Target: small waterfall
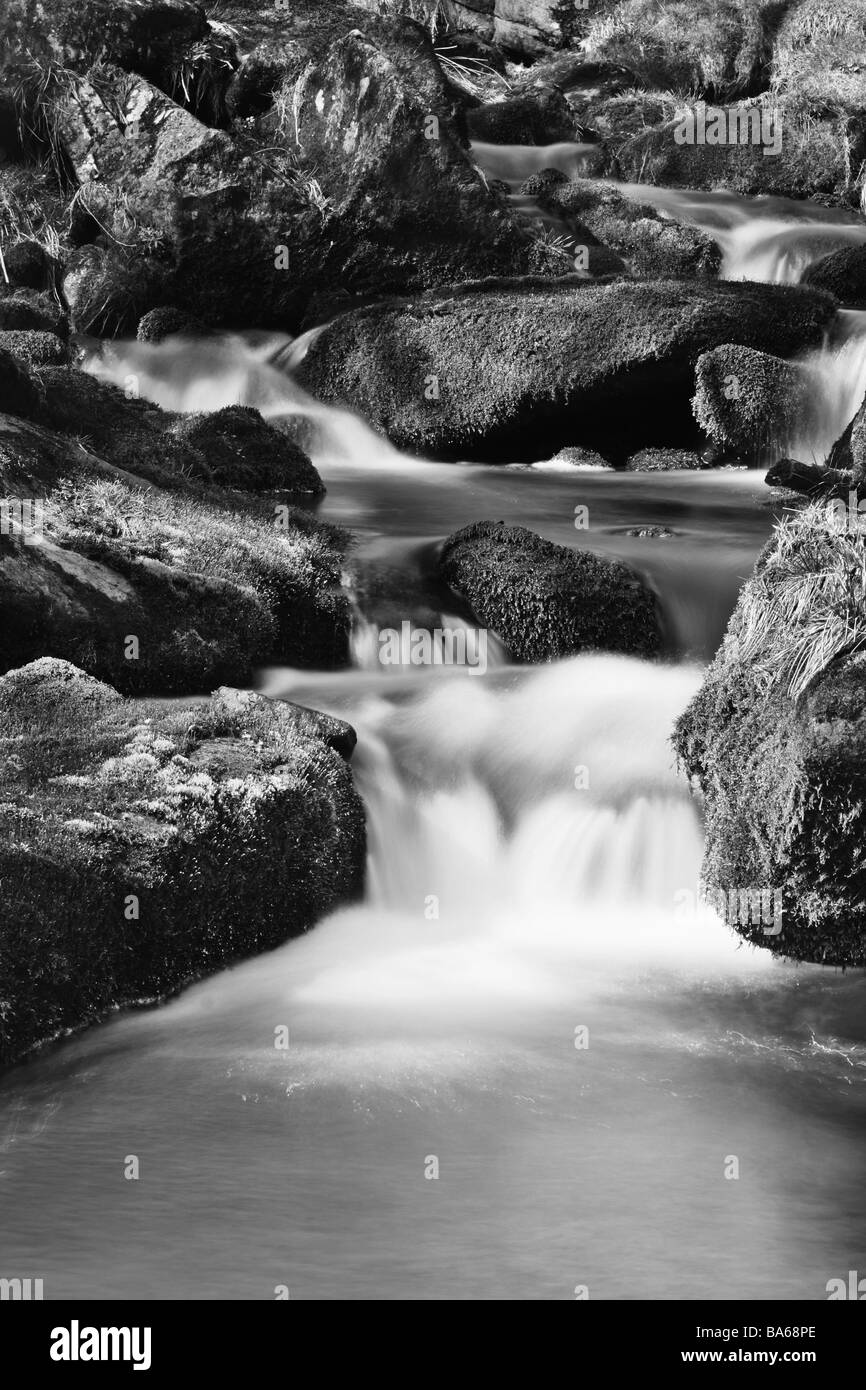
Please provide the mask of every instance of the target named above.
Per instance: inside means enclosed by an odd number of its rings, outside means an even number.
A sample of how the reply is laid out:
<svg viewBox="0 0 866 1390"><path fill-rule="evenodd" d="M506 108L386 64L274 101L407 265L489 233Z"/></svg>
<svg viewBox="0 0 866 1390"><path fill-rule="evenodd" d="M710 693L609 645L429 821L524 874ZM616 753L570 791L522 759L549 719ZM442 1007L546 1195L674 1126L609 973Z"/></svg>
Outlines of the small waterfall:
<svg viewBox="0 0 866 1390"><path fill-rule="evenodd" d="M472 142L471 149L474 161L487 177L507 182L514 192L533 174L548 168L557 169L569 178L579 178L585 175L589 162L598 152L598 146L590 143L561 142L543 146L492 144L484 142Z"/></svg>
<svg viewBox="0 0 866 1390"><path fill-rule="evenodd" d="M292 340L285 335L262 335L257 343L234 333L194 339L175 337L156 345L124 340L105 345L85 362L85 370L168 410L181 413L215 411L229 405L252 406L269 419L294 417L303 423L301 441L315 464L358 467L368 462L405 461L390 443L351 411L323 405L312 398L287 373L305 354L321 327Z"/></svg>
<svg viewBox="0 0 866 1390"><path fill-rule="evenodd" d="M809 463L825 463L836 441L840 438L866 398L866 311L842 310L824 346L804 352L799 359L809 372L813 383L806 403L787 440L780 442L780 454Z"/></svg>

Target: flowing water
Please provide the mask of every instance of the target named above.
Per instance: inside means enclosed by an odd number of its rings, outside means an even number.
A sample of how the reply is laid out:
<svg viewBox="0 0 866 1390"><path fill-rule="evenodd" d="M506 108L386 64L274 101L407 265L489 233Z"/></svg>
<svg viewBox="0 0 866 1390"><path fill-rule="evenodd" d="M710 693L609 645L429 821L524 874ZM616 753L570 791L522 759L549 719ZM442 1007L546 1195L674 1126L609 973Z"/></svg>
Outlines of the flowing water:
<svg viewBox="0 0 866 1390"><path fill-rule="evenodd" d="M827 1280L866 1267L863 1118L866 1063L863 974L787 964L742 943L697 899L702 837L699 810L674 765L669 730L693 693L772 521L759 473L644 476L538 466L460 466L404 458L353 416L319 407L265 359L304 345L248 338L193 345L121 346L92 367L117 380L136 373L143 393L175 409L212 408L237 399L310 420L312 453L329 489L320 514L355 530L356 669L330 674L276 670L262 673L261 689L341 714L359 730L353 769L367 807L371 861L365 902L337 913L303 938L198 985L158 1009L125 1014L10 1071L0 1086L0 1220L4 1269L45 1279L45 1296L271 1299L282 1285L297 1299L570 1299L585 1288L593 1299L824 1299ZM378 628L396 612L421 625L431 610L464 624L434 577L436 546L454 527L485 516L523 523L564 544L585 545L629 560L654 587L665 627L666 660L655 663L591 654L535 669L517 667L495 646L484 675L440 666L384 669L375 658ZM814 364L839 386L838 415L859 388L861 364L842 323ZM574 506L588 507L590 530L574 530ZM140 1180L123 1179L131 1154L140 1158ZM663 525L668 537L628 534Z"/></svg>

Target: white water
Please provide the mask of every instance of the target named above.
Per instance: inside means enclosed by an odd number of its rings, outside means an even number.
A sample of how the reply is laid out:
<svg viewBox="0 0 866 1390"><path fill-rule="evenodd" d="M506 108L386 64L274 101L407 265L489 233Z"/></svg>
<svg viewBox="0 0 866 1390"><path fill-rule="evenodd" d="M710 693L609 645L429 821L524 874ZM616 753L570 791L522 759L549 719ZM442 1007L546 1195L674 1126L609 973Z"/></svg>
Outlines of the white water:
<svg viewBox="0 0 866 1390"><path fill-rule="evenodd" d="M669 731L700 681L700 667L587 655L533 671L493 662L488 674L383 670L372 658L377 616L359 611L358 670L329 674L269 671L262 688L350 718L360 735L352 765L368 811L370 858L366 901L336 914L305 937L195 987L157 1011L126 1015L11 1072L0 1086L0 1212L4 1268L45 1278L46 1297L272 1298L279 1283L299 1299L571 1299L578 1283L594 1298L824 1299L827 1280L866 1267L866 1214L862 1186L865 1043L862 975L785 964L739 941L708 909L682 910L697 887L702 845L699 812L674 766ZM656 585L676 650L710 651L770 525L754 476L737 474L655 477L440 465L404 459L354 416L321 408L264 360L283 342L212 341L208 344L120 345L92 368L176 410L254 403L272 418L298 414L312 430L310 449L330 489L322 514L356 527L360 571L383 565L395 575L385 598L409 617L433 601L424 588L426 558L442 534L484 515L520 521L565 544L587 543L640 564ZM622 534L630 525L671 524L673 540L647 543ZM851 322L841 375L855 389L859 332ZM573 531L573 505L588 500L593 521L589 538ZM140 1156L140 1182L122 1180L127 1154ZM275 1050L274 1032L289 1027L290 1049ZM724 1178L732 1154L741 1164L737 1181ZM830 348L814 362L833 378ZM424 1178L435 1155L439 1179Z"/></svg>

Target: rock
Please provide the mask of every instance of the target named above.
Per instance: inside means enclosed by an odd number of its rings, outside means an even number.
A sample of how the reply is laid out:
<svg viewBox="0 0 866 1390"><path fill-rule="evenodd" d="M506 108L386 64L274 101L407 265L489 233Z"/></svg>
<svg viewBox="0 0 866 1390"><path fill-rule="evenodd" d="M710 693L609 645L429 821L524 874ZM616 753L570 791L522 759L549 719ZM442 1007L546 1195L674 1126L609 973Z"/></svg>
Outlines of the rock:
<svg viewBox="0 0 866 1390"><path fill-rule="evenodd" d="M4 963L3 1010L0 1019L0 1062L6 1064L57 1033L92 1022L111 1010L169 994L199 976L276 945L312 927L322 916L361 895L364 879L365 815L342 750L355 742L349 725L291 705L229 690L208 699L169 704L121 699L117 692L62 661L43 659L0 678L0 760L9 770L0 816L0 868L6 905L0 935Z"/></svg>
<svg viewBox="0 0 866 1390"><path fill-rule="evenodd" d="M241 406L230 406L210 414L192 414L179 417L170 428L170 435L202 455L206 462L211 480L219 486L245 489L251 491L276 490L321 494L324 490L320 477L306 453L285 434L264 420L257 410Z"/></svg>
<svg viewBox="0 0 866 1390"><path fill-rule="evenodd" d="M837 311L834 299L803 287L715 281L624 281L603 285L573 280L551 284L529 278L379 304L344 315L329 324L309 347L298 378L319 400L344 403L359 411L402 449L445 457L543 459L573 439L575 412L581 423L581 443L609 452L613 417L621 456L650 444L690 444L695 431L689 404L695 363L704 351L731 341L790 354L821 339Z"/></svg>
<svg viewBox="0 0 866 1390"><path fill-rule="evenodd" d="M625 66L644 87L703 95L716 100L764 90L768 84L768 64L775 11L770 7L753 6L749 0L668 0L663 7L654 0L626 0L617 6L612 17L602 13L591 22L584 50L590 59Z"/></svg>
<svg viewBox="0 0 866 1390"><path fill-rule="evenodd" d="M143 313L164 295L169 276L167 269L148 255L137 257L91 243L73 251L66 264L62 281L62 287L76 331L94 336L129 336Z"/></svg>
<svg viewBox="0 0 866 1390"><path fill-rule="evenodd" d="M496 632L516 660L528 662L551 661L580 651L601 650L652 656L660 647L660 632L654 597L635 573L622 563L584 551L557 546L526 529L493 522L479 522L453 534L443 545L439 567L443 580L469 604L479 624Z"/></svg>
<svg viewBox="0 0 866 1390"><path fill-rule="evenodd" d="M579 446L566 446L558 451L550 461L555 464L573 467L579 469L591 469L612 470L613 466L607 459L595 450L583 448Z"/></svg>
<svg viewBox="0 0 866 1390"><path fill-rule="evenodd" d="M68 318L52 295L24 288L15 288L5 293L0 285L0 330L16 331L23 330L35 330L53 333L62 339L68 338Z"/></svg>
<svg viewBox="0 0 866 1390"><path fill-rule="evenodd" d="M785 489L810 497L838 498L847 502L850 492L855 489L855 481L852 472L811 464L805 464L800 461L786 458L777 461L767 472L765 480L768 486Z"/></svg>
<svg viewBox="0 0 866 1390"><path fill-rule="evenodd" d="M549 50L576 45L586 31L588 16L575 5L563 4L561 0L495 0L493 36L494 41L505 50L529 57L545 54Z"/></svg>
<svg viewBox="0 0 866 1390"><path fill-rule="evenodd" d="M207 332L206 328L199 320L182 310L169 306L163 306L151 310L140 318L136 333L139 342L159 343L172 336L195 337L201 336Z"/></svg>
<svg viewBox="0 0 866 1390"><path fill-rule="evenodd" d="M278 662L321 669L342 665L348 660L349 609L339 583L346 537L300 513L234 514L186 496L112 482L71 477L56 487L47 497L39 544L18 536L0 537L0 668L4 671L45 655L63 658L128 694L183 694L225 683L249 684L257 667Z"/></svg>
<svg viewBox="0 0 866 1390"><path fill-rule="evenodd" d="M547 145L560 141L574 140L576 135L576 120L572 110L561 91L553 86L514 96L480 106L467 113L467 124L470 137L474 140L499 144Z"/></svg>
<svg viewBox="0 0 866 1390"><path fill-rule="evenodd" d="M68 345L54 334L49 332L36 330L16 330L8 331L0 330L0 349L10 353L27 367L55 366L67 363L69 359Z"/></svg>
<svg viewBox="0 0 866 1390"><path fill-rule="evenodd" d="M695 452L683 449L657 448L647 448L633 455L626 461L626 470L632 472L657 472L699 470L705 466L700 456Z"/></svg>
<svg viewBox="0 0 866 1390"><path fill-rule="evenodd" d="M584 226L605 245L626 258L635 274L653 277L688 275L717 276L723 257L719 245L704 231L660 216L653 208L636 204L609 187L586 179L567 182L545 183L537 195L542 206L556 212L576 228L576 236Z"/></svg>
<svg viewBox="0 0 866 1390"><path fill-rule="evenodd" d="M862 967L866 962L866 868L863 853L863 808L866 803L865 656L850 649L860 633L845 620L836 596L861 591L866 558L864 529L835 523L825 501L798 512L772 540L743 591L722 646L699 692L676 726L674 743L682 765L704 793L706 844L702 876L730 924L744 938L785 957L828 965ZM805 624L795 619L798 609L809 616Z"/></svg>
<svg viewBox="0 0 866 1390"><path fill-rule="evenodd" d="M8 414L17 415L26 417L34 415L40 407L40 394L27 371L18 358L0 346L0 410Z"/></svg>
<svg viewBox="0 0 866 1390"><path fill-rule="evenodd" d="M46 425L53 430L86 439L91 449L108 463L139 479L165 487L186 488L189 479L210 479L209 469L201 453L171 432L173 417L154 405L135 396L135 382L131 380L129 393L73 367L49 367L40 370L40 384L43 394L42 417Z"/></svg>
<svg viewBox="0 0 866 1390"><path fill-rule="evenodd" d="M866 480L866 398L858 411L832 449L827 462L830 468L852 471L858 486Z"/></svg>
<svg viewBox="0 0 866 1390"><path fill-rule="evenodd" d="M866 243L860 245L845 247L820 258L809 266L802 277L802 282L833 294L845 306L866 309Z"/></svg>
<svg viewBox="0 0 866 1390"><path fill-rule="evenodd" d="M46 286L51 274L51 261L43 247L35 240L21 240L3 249L3 260L9 284L14 287L41 290Z"/></svg>
<svg viewBox="0 0 866 1390"><path fill-rule="evenodd" d="M62 479L72 476L79 478L105 478L133 483L135 479L91 452L80 442L47 429L44 425L18 416L0 414L0 493L3 497L32 500L46 497Z"/></svg>
<svg viewBox="0 0 866 1390"><path fill-rule="evenodd" d="M648 525L648 526L628 528L623 533L631 537L645 539L667 539L674 538L676 533L669 528L655 525Z"/></svg>
<svg viewBox="0 0 866 1390"><path fill-rule="evenodd" d="M725 344L701 356L695 370L696 393L693 399L693 411L699 426L711 440L757 462L770 453L778 454L809 420L810 403L820 402L821 383L805 364L786 361L770 353L739 345Z"/></svg>
<svg viewBox="0 0 866 1390"><path fill-rule="evenodd" d="M560 170L553 168L544 168L524 181L519 191L521 195L527 196L539 199L549 191L560 185L569 184L568 176Z"/></svg>
<svg viewBox="0 0 866 1390"><path fill-rule="evenodd" d="M99 59L144 76L162 87L170 87L192 46L208 37L208 25L204 9L190 0L149 0L145 5L136 0L44 0L36 7L28 0L8 0L9 16L4 20L6 44L11 55L22 52L63 69L83 72Z"/></svg>

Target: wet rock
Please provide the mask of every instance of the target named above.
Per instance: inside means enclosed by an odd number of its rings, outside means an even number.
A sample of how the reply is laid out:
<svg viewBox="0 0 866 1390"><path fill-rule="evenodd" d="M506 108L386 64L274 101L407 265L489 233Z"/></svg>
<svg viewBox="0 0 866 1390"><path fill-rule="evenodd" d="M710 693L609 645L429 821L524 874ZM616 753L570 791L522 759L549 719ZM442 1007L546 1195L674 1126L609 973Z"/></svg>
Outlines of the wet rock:
<svg viewBox="0 0 866 1390"><path fill-rule="evenodd" d="M828 459L828 466L832 468L852 471L858 486L866 479L866 400L864 400L856 414L832 449Z"/></svg>
<svg viewBox="0 0 866 1390"><path fill-rule="evenodd" d="M127 693L182 694L225 683L249 684L257 667L275 662L324 669L346 663L350 612L339 581L345 537L287 509L279 513L232 513L186 496L114 482L68 477L47 495L38 545L25 536L5 536L0 551L0 604L4 617L0 639L0 666L4 671L46 654L63 658Z"/></svg>
<svg viewBox="0 0 866 1390"><path fill-rule="evenodd" d="M802 277L804 283L831 293L844 305L857 308L866 308L866 243L860 245L845 247L819 259L809 266Z"/></svg>
<svg viewBox="0 0 866 1390"><path fill-rule="evenodd" d="M230 406L213 413L182 415L170 428L169 435L200 454L205 459L210 479L219 486L245 489L251 491L276 490L320 494L324 491L322 482L308 455L286 435L263 419L258 411L248 407Z"/></svg>
<svg viewBox="0 0 866 1390"><path fill-rule="evenodd" d="M732 340L760 349L792 352L820 340L836 312L834 299L801 287L712 281L621 281L605 285L572 281L554 285L530 279L382 303L341 316L323 330L310 347L299 373L302 383L319 399L352 405L403 449L451 457L543 459L573 438L575 411L579 412L583 444L609 452L612 418L617 421L617 444L623 458L641 446L690 444L695 433L690 406L695 364L702 353Z"/></svg>
<svg viewBox="0 0 866 1390"><path fill-rule="evenodd" d="M517 660L529 662L550 661L581 651L600 650L652 656L660 647L660 632L654 597L635 573L622 563L584 551L557 546L526 529L493 522L479 522L448 537L440 555L440 576L468 603L480 625L494 630Z"/></svg>
<svg viewBox="0 0 866 1390"><path fill-rule="evenodd" d="M355 734L343 722L244 692L222 689L214 697L172 704L121 699L116 691L60 660L42 659L0 678L0 761L15 766L0 810L0 869L7 908L0 930L4 961L4 1007L0 1021L0 1061L7 1063L58 1032L88 1024L116 1007L172 993L188 981L301 934L331 910L359 896L364 885L365 815L346 762Z"/></svg>
<svg viewBox="0 0 866 1390"><path fill-rule="evenodd" d="M802 510L771 541L741 594L724 642L700 690L676 726L674 741L681 763L703 792L706 834L702 879L719 899L728 922L746 940L785 957L837 966L866 965L866 881L863 854L863 808L866 803L866 718L864 714L864 654L850 650L854 635L833 597L860 591L865 558L863 529L834 523L826 500ZM796 620L797 611L808 611L808 624Z"/></svg>
<svg viewBox="0 0 866 1390"><path fill-rule="evenodd" d="M693 401L694 415L701 428L715 443L756 461L784 449L800 428L808 424L810 412L821 399L821 384L813 372L803 364L786 361L772 354L740 345L725 344L699 357L695 372L696 391Z"/></svg>
<svg viewBox="0 0 866 1390"><path fill-rule="evenodd" d="M566 446L558 451L550 461L560 465L574 467L580 469L593 469L612 470L613 466L604 456L594 450L577 446Z"/></svg>
<svg viewBox="0 0 866 1390"><path fill-rule="evenodd" d="M611 188L585 179L567 182L546 182L537 194L542 206L554 211L576 227L576 236L584 226L602 243L626 259L635 274L655 277L685 275L715 276L721 267L722 254L717 242L706 233L696 228L661 217L653 208L636 204Z"/></svg>

